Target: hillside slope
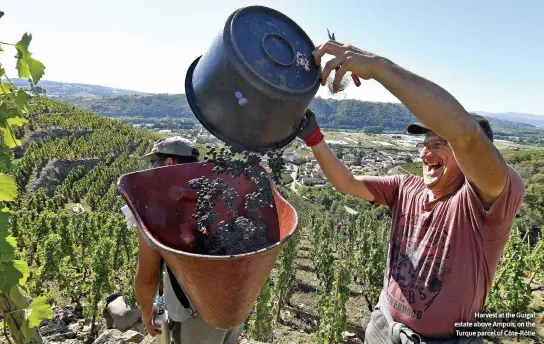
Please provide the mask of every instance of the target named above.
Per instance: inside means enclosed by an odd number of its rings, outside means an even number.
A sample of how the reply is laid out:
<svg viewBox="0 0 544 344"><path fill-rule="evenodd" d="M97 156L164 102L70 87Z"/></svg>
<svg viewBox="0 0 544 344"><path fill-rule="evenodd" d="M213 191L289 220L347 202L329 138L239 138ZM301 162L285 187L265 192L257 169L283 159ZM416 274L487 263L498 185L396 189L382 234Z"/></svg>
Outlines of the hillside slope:
<svg viewBox="0 0 544 344"><path fill-rule="evenodd" d="M77 83L71 83L43 80L38 83L41 88L45 89L49 98L59 98L73 96L91 98L109 96L134 95L139 94L143 94L143 92L115 88L96 85ZM15 78L10 80L18 87L29 88L29 82L26 80Z"/></svg>
<svg viewBox="0 0 544 344"><path fill-rule="evenodd" d="M75 304L77 319L62 320L62 324L89 323L91 319L100 318L101 303L112 291L122 291L126 300L134 302L133 289L137 247L135 231L127 229L125 220L119 209L124 203L117 190L116 182L121 174L150 167L136 158L149 150L157 135L147 131L135 129L111 119L53 101L38 98L31 108L32 123L22 132L23 144L11 174L16 178L21 194L12 219L11 228L21 252L31 269L29 281L33 295L47 295L60 312ZM327 188L302 188L300 196L280 187L288 201L299 211L299 241L293 249L290 266L285 255L281 256L271 276L274 281L273 288L278 288L280 276L290 268L292 279L286 285L285 312L277 312L282 320L274 325L277 336L296 343L316 343L317 324L314 320L324 296L336 295L323 289L326 281L331 281L340 260L334 258L332 253L347 253L345 260L350 278L341 283L346 303L341 312L345 314L349 332L363 333L382 283L386 256L389 213L384 207L372 207L369 203ZM526 206L518 221L520 227L526 230L542 226L544 171L542 152L510 153L505 158L517 168L527 184ZM74 333L58 332L55 320L40 328L48 343L76 340L84 342L90 331ZM507 270L508 264L502 263L501 268L518 281L519 271ZM355 217L347 216L346 206L360 213ZM524 273L535 264L514 267ZM534 280L534 285L544 283L541 273ZM534 296L532 310L539 309L538 299ZM511 301L498 293L493 300ZM355 339L341 343L361 343ZM504 287L516 285L508 280ZM494 343L512 343L504 339ZM308 340L300 340L301 332Z"/></svg>
<svg viewBox="0 0 544 344"><path fill-rule="evenodd" d="M487 117L493 117L501 120L505 120L513 122L530 124L536 126L540 127L544 127L544 115L538 115L532 114L511 112L503 113L493 113L478 111L477 113Z"/></svg>
<svg viewBox="0 0 544 344"><path fill-rule="evenodd" d="M38 98L34 100L28 115L32 122L21 133L23 145L15 155L16 159L10 173L15 179L19 189L19 197L12 208L11 231L17 239L17 244L30 269L29 289L32 295L47 295L50 303L57 306L75 304L77 309L83 309L86 320L100 316L99 304L111 291L124 290L128 300L133 300L133 282L136 261L134 255L137 245L135 232L127 230L125 219L120 209L124 202L117 189L117 180L123 174L151 167L147 163L136 158L148 152L158 136L150 132L135 129L116 121L53 101Z"/></svg>
<svg viewBox="0 0 544 344"><path fill-rule="evenodd" d="M312 101L310 108L316 113L320 125L325 128L346 129L361 129L365 127L367 131L378 130L394 130L403 131L408 124L416 120L415 116L402 104L373 102L354 100L344 100L326 99L318 97ZM129 95L110 97L93 98L74 96L62 98L62 102L109 117L132 117L155 118L165 117L182 118L197 122L183 94L157 94L147 95ZM491 121L496 129L503 130L535 129L533 125L515 123L492 118Z"/></svg>

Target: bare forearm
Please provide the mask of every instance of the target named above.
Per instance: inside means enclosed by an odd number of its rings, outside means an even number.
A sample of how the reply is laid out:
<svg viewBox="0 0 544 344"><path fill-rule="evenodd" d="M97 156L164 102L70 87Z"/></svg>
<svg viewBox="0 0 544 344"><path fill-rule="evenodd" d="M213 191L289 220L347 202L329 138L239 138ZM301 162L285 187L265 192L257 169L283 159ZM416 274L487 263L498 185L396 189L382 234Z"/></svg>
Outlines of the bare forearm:
<svg viewBox="0 0 544 344"><path fill-rule="evenodd" d="M154 298L158 290L159 280L159 274L146 276L143 276L141 272L138 270L135 277L135 295L140 305L142 313L147 313L152 311L152 309Z"/></svg>
<svg viewBox="0 0 544 344"><path fill-rule="evenodd" d="M334 154L325 142L325 139L322 142L312 147L311 147L315 157L325 175L332 185L340 192L345 192L349 189L353 179L353 175L347 168Z"/></svg>
<svg viewBox="0 0 544 344"><path fill-rule="evenodd" d="M434 83L426 79L414 74L387 60L381 60L373 78L380 83L401 101L420 121L439 135L448 141L453 141L474 132L477 128L477 124L463 107L452 95L442 88Z"/></svg>

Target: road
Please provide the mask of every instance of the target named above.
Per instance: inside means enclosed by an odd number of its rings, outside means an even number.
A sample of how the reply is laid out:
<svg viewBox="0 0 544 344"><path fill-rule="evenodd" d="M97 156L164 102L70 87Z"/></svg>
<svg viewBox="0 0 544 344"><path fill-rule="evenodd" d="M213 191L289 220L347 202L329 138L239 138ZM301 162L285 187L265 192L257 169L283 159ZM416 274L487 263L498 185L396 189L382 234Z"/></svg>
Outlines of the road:
<svg viewBox="0 0 544 344"><path fill-rule="evenodd" d="M299 167L296 165L292 164L290 165L294 167L294 171L289 175L292 177L293 181L291 184L291 190L298 194L298 190L296 188L296 183L297 185L296 179L297 181L298 171Z"/></svg>

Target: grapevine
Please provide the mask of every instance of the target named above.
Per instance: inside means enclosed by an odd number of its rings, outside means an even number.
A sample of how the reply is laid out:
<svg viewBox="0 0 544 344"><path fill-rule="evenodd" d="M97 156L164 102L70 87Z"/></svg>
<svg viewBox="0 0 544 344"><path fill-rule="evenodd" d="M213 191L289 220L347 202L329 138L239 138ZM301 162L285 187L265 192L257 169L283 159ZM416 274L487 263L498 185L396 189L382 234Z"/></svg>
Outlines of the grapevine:
<svg viewBox="0 0 544 344"><path fill-rule="evenodd" d="M284 305L295 277L295 265L294 261L296 257L297 247L299 240L300 231L296 230L295 232L287 242L280 254L279 259L279 266L277 274L277 279L275 285L275 291L277 299L276 318L276 322L280 322L280 315L281 309Z"/></svg>
<svg viewBox="0 0 544 344"><path fill-rule="evenodd" d="M20 260L20 253L17 248L16 239L10 231L9 222L12 212L9 208L11 202L16 201L18 194L17 185L14 178L5 173L11 171L12 149L21 144L16 135L18 128L28 123L28 105L32 95L21 89L17 89L7 78L5 69L0 65L0 78L5 77L9 83L0 82L0 275L4 276L0 284L0 310L10 332L12 340L16 343L30 342L35 343L41 343L42 339L37 330L38 326L43 319L50 319L52 315L51 308L45 302L44 297L37 297L29 305L27 299L26 281L29 276L29 268L24 260ZM44 74L45 67L40 61L35 59L28 48L33 37L26 32L16 44L0 43L0 51L4 51L3 45L15 48L17 62L16 66L18 77L29 79L33 85L37 84ZM2 11L0 17L5 14Z"/></svg>
<svg viewBox="0 0 544 344"><path fill-rule="evenodd" d="M530 285L525 280L528 276L528 272L530 265L530 260L529 249L521 236L519 228L515 227L511 234L499 264L500 268L495 277L492 289L486 300L486 310L490 312L527 312L531 297Z"/></svg>
<svg viewBox="0 0 544 344"><path fill-rule="evenodd" d="M320 295L320 301L318 305L318 313L322 315L320 322L320 326L317 335L318 342L324 344L339 343L343 338L342 333L347 327L347 320L346 303L349 298L349 287L350 281L348 263L346 260L339 260L335 262L335 275L331 294Z"/></svg>
<svg viewBox="0 0 544 344"><path fill-rule="evenodd" d="M273 308L272 290L270 286L271 280L267 279L262 289L254 306L254 311L250 317L249 322L249 332L250 338L258 341L269 342L273 342L274 337L273 332L274 317Z"/></svg>

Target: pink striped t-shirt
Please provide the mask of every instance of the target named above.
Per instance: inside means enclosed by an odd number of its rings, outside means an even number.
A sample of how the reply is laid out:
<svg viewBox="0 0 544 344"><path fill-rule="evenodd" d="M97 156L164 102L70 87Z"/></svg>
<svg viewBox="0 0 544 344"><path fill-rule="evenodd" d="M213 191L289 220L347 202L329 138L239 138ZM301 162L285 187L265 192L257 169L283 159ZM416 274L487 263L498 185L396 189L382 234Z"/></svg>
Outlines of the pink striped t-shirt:
<svg viewBox="0 0 544 344"><path fill-rule="evenodd" d="M487 293L490 289L500 256L508 240L515 216L524 196L524 181L512 167L508 166L508 178L503 192L487 211L472 185L466 181L459 190L441 199L427 202L428 190L421 177L410 175L400 175L381 177L366 177L365 184L375 198L374 203L392 208L392 224L387 268L384 277L384 288L386 292L386 302L393 319L404 324L424 337L435 339L455 337L455 322L475 321L475 313L482 311Z"/></svg>

